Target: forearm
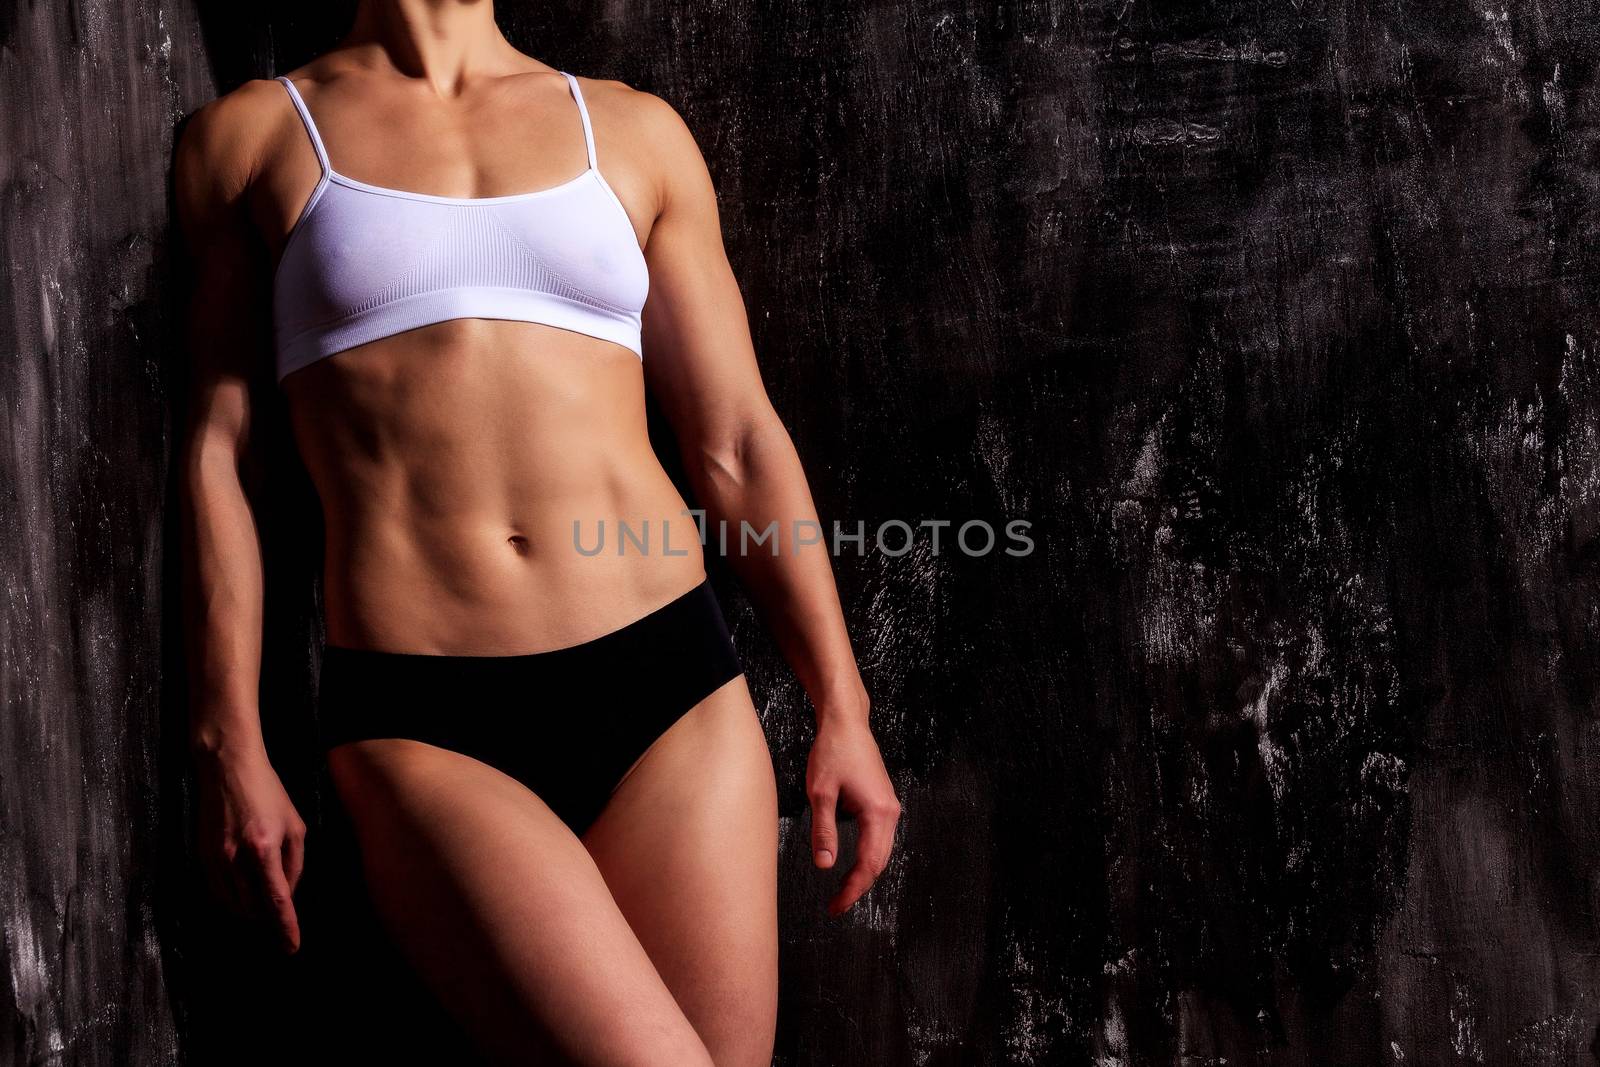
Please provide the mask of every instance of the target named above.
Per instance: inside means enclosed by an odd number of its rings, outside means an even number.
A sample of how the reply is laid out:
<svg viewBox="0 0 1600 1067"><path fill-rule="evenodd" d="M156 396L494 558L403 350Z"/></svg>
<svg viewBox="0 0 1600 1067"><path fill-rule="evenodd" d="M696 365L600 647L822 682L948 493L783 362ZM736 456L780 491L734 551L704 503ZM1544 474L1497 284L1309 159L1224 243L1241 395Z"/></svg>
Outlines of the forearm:
<svg viewBox="0 0 1600 1067"><path fill-rule="evenodd" d="M186 463L184 519L184 618L190 676L189 715L190 745L198 753L215 753L223 749L248 749L262 744L258 694L261 646L263 589L261 554L256 528L234 457L220 448L197 448Z"/></svg>
<svg viewBox="0 0 1600 1067"><path fill-rule="evenodd" d="M690 457L691 479L707 516L707 547L721 547L724 529L729 560L783 654L813 702L818 718L867 718L868 700L850 643L830 561L829 550L799 458L782 423L774 416L748 427L719 448ZM775 528L775 539L757 545L753 537Z"/></svg>

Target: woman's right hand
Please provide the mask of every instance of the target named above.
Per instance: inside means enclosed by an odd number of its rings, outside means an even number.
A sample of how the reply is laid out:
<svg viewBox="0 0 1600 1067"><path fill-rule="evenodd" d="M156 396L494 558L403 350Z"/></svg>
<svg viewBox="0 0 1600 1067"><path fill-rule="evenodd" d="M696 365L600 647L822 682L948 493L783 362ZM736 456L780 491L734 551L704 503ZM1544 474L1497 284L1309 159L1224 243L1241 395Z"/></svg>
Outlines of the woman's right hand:
<svg viewBox="0 0 1600 1067"><path fill-rule="evenodd" d="M260 743L239 749L206 750L197 755L200 846L211 887L236 913L273 922L286 952L294 953L300 945L300 932L292 895L302 873L306 828Z"/></svg>

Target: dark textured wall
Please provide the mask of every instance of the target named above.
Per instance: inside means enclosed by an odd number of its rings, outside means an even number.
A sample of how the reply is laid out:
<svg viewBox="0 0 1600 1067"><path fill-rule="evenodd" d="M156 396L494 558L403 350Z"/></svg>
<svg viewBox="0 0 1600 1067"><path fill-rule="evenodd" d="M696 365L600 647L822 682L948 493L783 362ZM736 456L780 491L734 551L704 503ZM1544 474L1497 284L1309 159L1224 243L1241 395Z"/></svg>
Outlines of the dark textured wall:
<svg viewBox="0 0 1600 1067"><path fill-rule="evenodd" d="M502 5L501 24L524 51L581 74L618 77L677 104L707 153L767 378L829 521L1030 519L1037 551L1023 558L932 549L841 558L838 575L905 812L896 859L865 905L840 921L821 911L832 879L809 868L801 778L811 722L801 694L731 586L727 598L779 767L784 798L781 1065L1567 1063L1597 1059L1600 879L1596 571L1600 564L1596 8L1576 1L1257 4L649 3ZM0 648L0 886L4 919L0 1060L22 1063L224 1062L225 1043L308 1059L304 1020L356 1010L338 817L307 741L317 628L303 477L268 419L274 466L266 713L275 757L312 824L304 958L280 962L202 905L187 856L169 461L180 394L167 185L174 123L219 91L297 65L338 33L339 13L308 6L81 2L0 9L0 448ZM435 1024L414 1005L387 1021L407 1038ZM343 1036L378 1047L381 1034L357 1013Z"/></svg>
<svg viewBox="0 0 1600 1067"><path fill-rule="evenodd" d="M163 283L168 247L164 185L173 123L203 99L208 79L192 16L152 6L108 2L84 5L5 3L0 9L0 590L0 952L0 1063L170 1063L179 1042L155 904L162 872L161 805L178 787L162 773L163 585L168 549L165 485L171 442L166 363L174 334Z"/></svg>

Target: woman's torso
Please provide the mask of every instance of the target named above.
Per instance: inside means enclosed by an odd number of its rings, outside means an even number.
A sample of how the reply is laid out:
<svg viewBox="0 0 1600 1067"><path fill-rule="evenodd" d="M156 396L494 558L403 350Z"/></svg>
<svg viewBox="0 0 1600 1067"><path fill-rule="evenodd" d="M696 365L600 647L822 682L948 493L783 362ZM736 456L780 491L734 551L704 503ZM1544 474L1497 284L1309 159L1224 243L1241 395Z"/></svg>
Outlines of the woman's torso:
<svg viewBox="0 0 1600 1067"><path fill-rule="evenodd" d="M641 359L622 344L544 323L471 317L430 323L322 356L281 379L295 438L322 503L326 529L325 606L328 640L339 645L446 654L516 654L573 644L620 627L684 592L705 576L694 523L647 440ZM507 77L448 108L413 91L360 74L328 76L312 68L291 75L314 119L333 169L362 183L444 197L496 198L563 186L590 161L575 104L557 72ZM264 187L274 264L320 177L316 153L295 116ZM641 245L648 235L646 183L617 151L606 155L601 127L599 164Z"/></svg>

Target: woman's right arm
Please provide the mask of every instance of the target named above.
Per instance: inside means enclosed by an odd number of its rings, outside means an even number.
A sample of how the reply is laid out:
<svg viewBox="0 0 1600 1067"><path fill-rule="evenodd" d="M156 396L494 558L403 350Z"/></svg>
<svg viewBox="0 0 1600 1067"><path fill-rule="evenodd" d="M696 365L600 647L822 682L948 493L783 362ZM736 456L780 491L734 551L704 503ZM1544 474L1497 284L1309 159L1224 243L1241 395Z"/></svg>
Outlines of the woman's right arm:
<svg viewBox="0 0 1600 1067"><path fill-rule="evenodd" d="M246 485L249 480L250 382L262 360L270 358L267 259L248 210L249 192L256 175L263 131L274 128L264 82L259 81L206 105L189 120L180 137L174 163L176 205L193 278L186 318L190 375L187 411L179 444L184 624L189 672L189 738L199 785L200 849L214 890L240 913L273 920L288 952L299 948L299 929L292 898L303 864L305 827L266 756L258 705L263 604L262 556Z"/></svg>

